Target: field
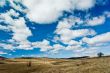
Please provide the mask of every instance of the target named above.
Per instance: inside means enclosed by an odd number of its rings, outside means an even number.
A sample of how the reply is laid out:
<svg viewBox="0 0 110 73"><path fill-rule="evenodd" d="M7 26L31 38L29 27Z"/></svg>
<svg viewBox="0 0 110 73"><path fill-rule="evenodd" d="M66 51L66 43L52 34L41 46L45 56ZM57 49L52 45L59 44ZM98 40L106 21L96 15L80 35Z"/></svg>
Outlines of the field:
<svg viewBox="0 0 110 73"><path fill-rule="evenodd" d="M110 73L110 57L101 57L103 58L99 58L83 59L78 59L74 60L70 59L52 59L44 58L28 59L13 59L1 60L0 63L0 73ZM27 65L29 62L30 60L32 64L31 65L33 66L29 67Z"/></svg>

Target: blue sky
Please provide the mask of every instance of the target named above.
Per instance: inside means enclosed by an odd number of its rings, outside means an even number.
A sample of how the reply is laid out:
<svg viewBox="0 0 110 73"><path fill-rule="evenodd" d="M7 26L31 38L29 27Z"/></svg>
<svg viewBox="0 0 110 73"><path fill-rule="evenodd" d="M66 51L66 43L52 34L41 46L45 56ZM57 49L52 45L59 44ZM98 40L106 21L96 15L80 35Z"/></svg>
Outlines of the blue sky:
<svg viewBox="0 0 110 73"><path fill-rule="evenodd" d="M96 56L98 52L102 52L106 55L110 55L110 7L110 0L0 0L0 55L3 56L11 58L14 57L32 56L33 57L45 57L60 58L64 57L83 56Z"/></svg>

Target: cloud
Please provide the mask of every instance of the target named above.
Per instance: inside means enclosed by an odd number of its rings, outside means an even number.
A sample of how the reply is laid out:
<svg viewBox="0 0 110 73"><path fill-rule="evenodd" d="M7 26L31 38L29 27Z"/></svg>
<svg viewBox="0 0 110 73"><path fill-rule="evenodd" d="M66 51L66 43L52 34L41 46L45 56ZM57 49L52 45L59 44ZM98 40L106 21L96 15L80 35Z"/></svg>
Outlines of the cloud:
<svg viewBox="0 0 110 73"><path fill-rule="evenodd" d="M5 5L6 1L4 0L0 0L0 7L3 7Z"/></svg>
<svg viewBox="0 0 110 73"><path fill-rule="evenodd" d="M0 24L0 30L6 30L7 32L8 28L7 27Z"/></svg>
<svg viewBox="0 0 110 73"><path fill-rule="evenodd" d="M66 0L53 0L55 1L51 0L26 0L28 1L24 0L23 0L23 4L27 7L29 11L27 12L27 16L30 20L40 23L50 23L55 21L61 16L62 16L63 11L65 10L66 11L70 11L72 4L71 5L70 1Z"/></svg>
<svg viewBox="0 0 110 73"><path fill-rule="evenodd" d="M40 48L40 51L47 51L52 49L52 46L50 46L50 42L48 40L44 40L40 42L33 42L32 44L33 48Z"/></svg>
<svg viewBox="0 0 110 73"><path fill-rule="evenodd" d="M8 39L12 41L9 41L10 43L18 45L16 48L23 49L32 49L30 43L27 39L28 37L32 35L31 30L27 27L25 23L25 19L23 17L19 17L19 14L13 10L12 9L6 12L7 13L2 13L0 16L1 20L5 23L9 25L5 26L6 25L2 26L2 25L0 26L5 28L4 29L8 28L6 29L9 30L12 32L12 39ZM18 17L18 19L14 19L10 16L14 16Z"/></svg>
<svg viewBox="0 0 110 73"><path fill-rule="evenodd" d="M67 45L69 46L65 47L65 50L69 50L77 52L84 50L81 46L82 45L79 44L75 45Z"/></svg>
<svg viewBox="0 0 110 73"><path fill-rule="evenodd" d="M27 26L26 26L24 18L18 18L20 19L15 19L13 24L10 28L12 29L13 33L13 38L11 38L17 41L21 41L19 42L24 41L28 38L27 37L32 35L31 32ZM16 24L16 25L15 26L15 24Z"/></svg>
<svg viewBox="0 0 110 73"><path fill-rule="evenodd" d="M92 36L96 35L96 32L94 30L90 29L80 29L74 30L70 28L75 27L75 22L77 22L76 17L75 20L72 18L68 18L70 19L64 19L64 20L59 22L57 26L57 30L56 28L55 33L57 35L59 35L59 37L57 36L53 38L57 41L58 40L59 40L64 43L68 43L69 42L73 39L80 37L88 36L88 35Z"/></svg>
<svg viewBox="0 0 110 73"><path fill-rule="evenodd" d="M58 26L57 27L56 26L57 30L65 29L69 29L73 27L76 27L75 23L77 23L79 25L83 24L84 22L80 17L70 16L66 18L65 18L62 20L58 22Z"/></svg>
<svg viewBox="0 0 110 73"><path fill-rule="evenodd" d="M27 17L32 21L39 23L49 23L57 21L59 17L61 17L63 15L63 11L71 12L71 10L74 11L75 9L82 10L86 10L93 7L95 4L95 0L22 0L21 3L25 6L26 6L28 10L27 11ZM13 3L12 5L14 5Z"/></svg>
<svg viewBox="0 0 110 73"><path fill-rule="evenodd" d="M49 52L53 54L59 53L60 50L64 50L65 48L65 47L59 44L55 44L52 46L52 50Z"/></svg>
<svg viewBox="0 0 110 73"><path fill-rule="evenodd" d="M101 48L95 47L90 47L88 48L84 48L74 51L74 52L73 56L76 57L88 56L93 57L97 56L98 50L99 49Z"/></svg>
<svg viewBox="0 0 110 73"><path fill-rule="evenodd" d="M96 1L94 0L77 0L76 9L81 10L86 10L94 6L94 5Z"/></svg>
<svg viewBox="0 0 110 73"><path fill-rule="evenodd" d="M5 13L1 13L0 16L0 21L8 24L12 24L14 21L12 17L10 16L19 17L19 13L12 9L11 9Z"/></svg>
<svg viewBox="0 0 110 73"><path fill-rule="evenodd" d="M92 19L88 19L87 21L87 25L92 26L100 25L104 24L105 20L105 16L100 16L98 17L93 17Z"/></svg>
<svg viewBox="0 0 110 73"><path fill-rule="evenodd" d="M106 17L110 18L110 12L109 11L105 11L104 13Z"/></svg>
<svg viewBox="0 0 110 73"><path fill-rule="evenodd" d="M19 11L24 12L25 12L25 9L22 8L20 4L19 3L23 0L8 0L10 4L11 7ZM16 3L17 3L17 4L16 5Z"/></svg>
<svg viewBox="0 0 110 73"><path fill-rule="evenodd" d="M4 49L10 50L14 50L15 48L16 47L12 44L2 43L0 43L0 47Z"/></svg>
<svg viewBox="0 0 110 73"><path fill-rule="evenodd" d="M6 13L9 14L10 16L19 17L20 14L13 9L11 9Z"/></svg>
<svg viewBox="0 0 110 73"><path fill-rule="evenodd" d="M0 55L7 54L6 52L0 51Z"/></svg>
<svg viewBox="0 0 110 73"><path fill-rule="evenodd" d="M60 34L61 41L67 42L68 41L72 39L79 38L77 37L82 37L90 35L95 35L96 34L94 30L88 29L83 29L73 30L65 29L57 33ZM70 33L71 33L71 34L70 35Z"/></svg>
<svg viewBox="0 0 110 73"><path fill-rule="evenodd" d="M87 44L94 45L104 43L106 43L110 42L110 40L109 35L110 37L110 32L106 32L108 33L102 33L104 34L97 35L92 38L88 38L86 37L82 39L84 43L85 41ZM105 44L103 44L103 45L104 45Z"/></svg>

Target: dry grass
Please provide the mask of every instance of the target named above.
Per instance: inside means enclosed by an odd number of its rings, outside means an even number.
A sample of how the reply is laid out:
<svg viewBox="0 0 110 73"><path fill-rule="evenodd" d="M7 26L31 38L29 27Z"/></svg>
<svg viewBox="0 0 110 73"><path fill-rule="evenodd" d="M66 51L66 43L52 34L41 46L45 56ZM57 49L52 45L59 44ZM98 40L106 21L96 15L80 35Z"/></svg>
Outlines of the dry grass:
<svg viewBox="0 0 110 73"><path fill-rule="evenodd" d="M0 64L0 73L110 73L110 57L104 57L102 58L85 59L74 60L62 59L48 59L44 58L32 59L13 59L2 61L0 61L3 64ZM31 67L27 67L27 63L31 60L32 61L32 65Z"/></svg>

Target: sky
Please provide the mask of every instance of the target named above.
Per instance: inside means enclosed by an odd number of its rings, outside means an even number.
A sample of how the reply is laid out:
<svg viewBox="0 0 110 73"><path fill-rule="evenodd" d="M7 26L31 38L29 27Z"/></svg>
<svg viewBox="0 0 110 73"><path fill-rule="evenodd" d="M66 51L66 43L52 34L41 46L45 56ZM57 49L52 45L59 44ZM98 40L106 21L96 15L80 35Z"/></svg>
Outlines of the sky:
<svg viewBox="0 0 110 73"><path fill-rule="evenodd" d="M92 57L97 55L97 53L102 52L106 55L110 55L110 0L0 0L0 56L9 57L7 58L24 57L40 57L61 58L76 57L85 56L90 56Z"/></svg>

